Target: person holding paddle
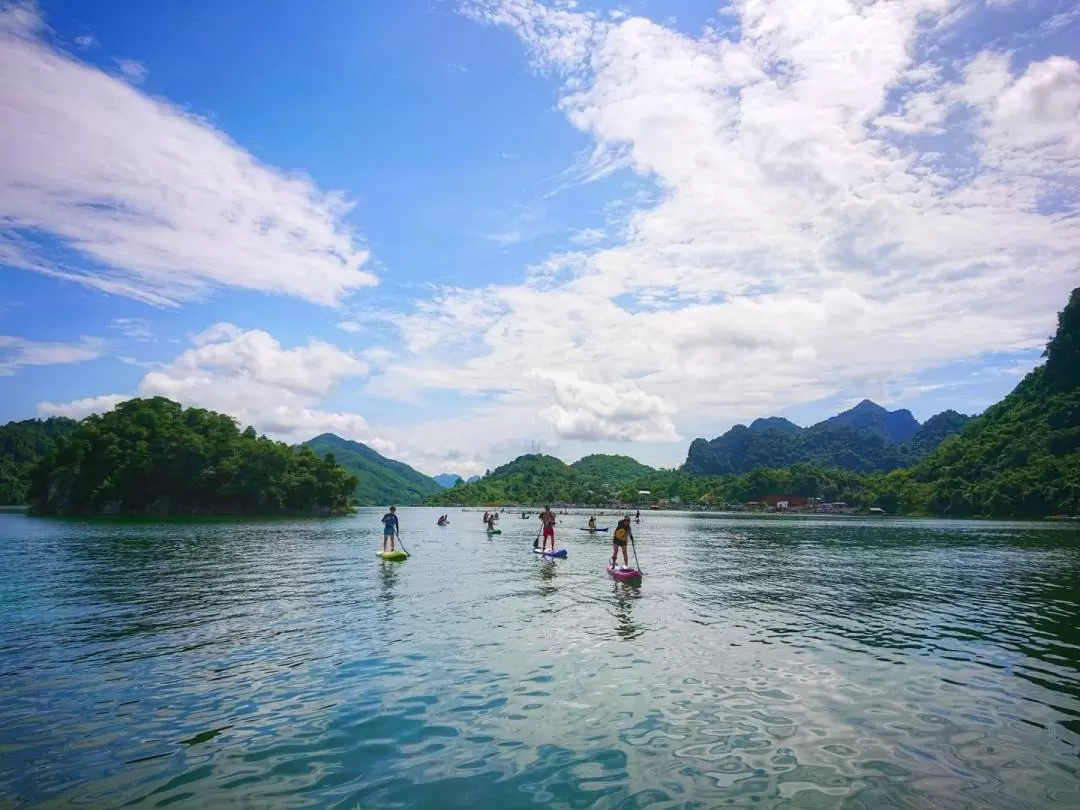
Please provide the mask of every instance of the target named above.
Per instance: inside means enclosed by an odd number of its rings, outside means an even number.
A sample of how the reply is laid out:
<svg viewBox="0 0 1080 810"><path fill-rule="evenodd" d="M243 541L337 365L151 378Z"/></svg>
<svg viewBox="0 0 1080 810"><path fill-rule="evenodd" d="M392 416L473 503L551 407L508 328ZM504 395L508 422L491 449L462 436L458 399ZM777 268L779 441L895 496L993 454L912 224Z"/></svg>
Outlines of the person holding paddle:
<svg viewBox="0 0 1080 810"><path fill-rule="evenodd" d="M628 542L632 540L631 521L629 514L620 520L613 535L613 554L611 562L612 566L616 566L617 562L618 553L621 548L624 563L624 567L629 567L627 550Z"/></svg>
<svg viewBox="0 0 1080 810"><path fill-rule="evenodd" d="M545 506L543 511L539 516L542 523L542 528L543 544L541 548L542 552L547 550L547 542L550 537L551 543L551 551L555 553L555 524L557 519L555 515L551 510L549 506Z"/></svg>
<svg viewBox="0 0 1080 810"><path fill-rule="evenodd" d="M395 549L395 540L399 530L399 522L396 513L396 507L391 505L388 512L382 517L381 521L384 527L383 538L383 552L387 551L387 544L389 541L389 551L393 552Z"/></svg>

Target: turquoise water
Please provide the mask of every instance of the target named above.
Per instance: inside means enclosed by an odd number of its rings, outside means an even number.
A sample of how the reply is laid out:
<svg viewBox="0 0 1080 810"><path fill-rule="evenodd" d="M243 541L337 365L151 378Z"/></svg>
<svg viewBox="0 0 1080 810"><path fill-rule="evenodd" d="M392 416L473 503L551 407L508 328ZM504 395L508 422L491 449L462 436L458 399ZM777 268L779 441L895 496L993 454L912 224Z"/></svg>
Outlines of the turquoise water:
<svg viewBox="0 0 1080 810"><path fill-rule="evenodd" d="M564 517L558 541L571 550L567 560L544 561L529 552L536 525L505 515L500 536L487 539L477 512L450 512L451 526L436 528L437 510L403 510L400 517L409 561L387 564L375 559L381 511L325 521L140 524L58 522L0 514L0 807L498 808L1072 808L1080 807L1080 530L1061 525L838 519L744 519L649 513L635 532L645 582L637 590L605 576L608 540L574 530L585 518Z"/></svg>

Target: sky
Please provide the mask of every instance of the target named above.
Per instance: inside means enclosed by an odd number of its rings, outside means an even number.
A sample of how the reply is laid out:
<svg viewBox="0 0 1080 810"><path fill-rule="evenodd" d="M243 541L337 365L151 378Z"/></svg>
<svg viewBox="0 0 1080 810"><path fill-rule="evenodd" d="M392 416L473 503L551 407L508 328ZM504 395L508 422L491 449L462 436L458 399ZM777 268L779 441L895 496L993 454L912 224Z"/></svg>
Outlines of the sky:
<svg viewBox="0 0 1080 810"><path fill-rule="evenodd" d="M1080 269L1080 7L1071 0L635 0L617 3L526 0L427 0L221 3L210 0L0 2L0 421L100 412L131 396L160 396L225 412L277 439L296 443L327 431L362 442L428 473L476 474L528 451L573 459L595 452L623 453L660 467L681 464L690 441L769 414L810 425L865 398L926 418L948 408L976 414L1006 394L1035 365Z"/></svg>

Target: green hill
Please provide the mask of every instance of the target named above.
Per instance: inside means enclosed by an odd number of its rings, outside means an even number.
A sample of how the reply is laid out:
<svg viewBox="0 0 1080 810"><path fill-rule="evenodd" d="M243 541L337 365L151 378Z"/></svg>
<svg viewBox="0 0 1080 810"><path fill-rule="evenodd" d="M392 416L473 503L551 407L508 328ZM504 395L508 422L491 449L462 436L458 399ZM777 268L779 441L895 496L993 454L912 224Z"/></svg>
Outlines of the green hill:
<svg viewBox="0 0 1080 810"><path fill-rule="evenodd" d="M443 490L427 500L429 504L499 505L509 503L540 505L547 503L602 503L627 494L635 482L663 472L644 465L627 456L598 454L587 456L569 465L554 457L538 454L522 456L492 471L482 479Z"/></svg>
<svg viewBox="0 0 1080 810"><path fill-rule="evenodd" d="M320 456L333 453L337 462L360 480L353 493L357 505L418 505L424 503L425 499L443 489L436 481L401 462L386 458L364 444L344 439L334 434L327 433L316 437L304 443Z"/></svg>
<svg viewBox="0 0 1080 810"><path fill-rule="evenodd" d="M592 454L570 464L571 469L599 484L620 487L655 472L654 469L641 463L630 457L622 455Z"/></svg>
<svg viewBox="0 0 1080 810"><path fill-rule="evenodd" d="M8 423L0 427L0 505L26 504L31 472L40 459L55 449L57 440L62 436L72 433L80 424L75 420L61 417L56 417L44 420L34 419Z"/></svg>
<svg viewBox="0 0 1080 810"><path fill-rule="evenodd" d="M1080 515L1080 288L1073 290L1066 308L1059 314L1057 332L1046 348L1044 365L1034 369L1006 398L966 425L959 436L950 439L912 469L896 471L885 478L880 500L902 510L955 516L1040 517L1061 513Z"/></svg>
<svg viewBox="0 0 1080 810"><path fill-rule="evenodd" d="M90 515L332 514L346 511L348 495L356 481L332 459L319 459L307 448L296 448L258 436L252 427L241 431L233 417L200 408L186 408L165 397L125 400L106 414L88 416L70 432L57 438L55 449L43 456L33 470L28 496L32 514L81 516Z"/></svg>

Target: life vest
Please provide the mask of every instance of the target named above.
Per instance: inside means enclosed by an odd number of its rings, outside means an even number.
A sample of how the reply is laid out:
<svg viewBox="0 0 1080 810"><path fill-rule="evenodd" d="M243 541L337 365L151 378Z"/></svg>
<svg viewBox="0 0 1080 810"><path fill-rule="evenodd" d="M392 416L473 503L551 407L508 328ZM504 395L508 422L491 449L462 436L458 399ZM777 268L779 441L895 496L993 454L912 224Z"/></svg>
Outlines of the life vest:
<svg viewBox="0 0 1080 810"><path fill-rule="evenodd" d="M621 541L627 539L628 533L625 528L620 527L615 530L614 538Z"/></svg>

